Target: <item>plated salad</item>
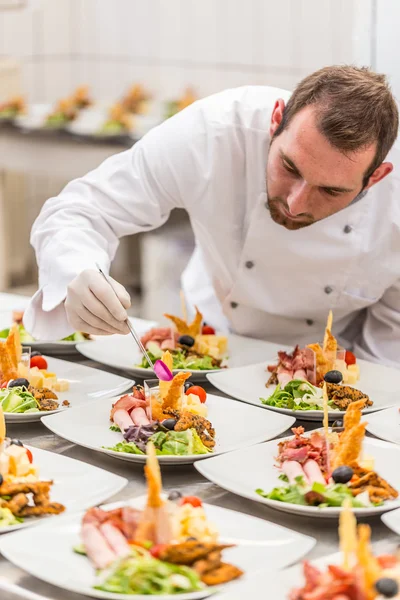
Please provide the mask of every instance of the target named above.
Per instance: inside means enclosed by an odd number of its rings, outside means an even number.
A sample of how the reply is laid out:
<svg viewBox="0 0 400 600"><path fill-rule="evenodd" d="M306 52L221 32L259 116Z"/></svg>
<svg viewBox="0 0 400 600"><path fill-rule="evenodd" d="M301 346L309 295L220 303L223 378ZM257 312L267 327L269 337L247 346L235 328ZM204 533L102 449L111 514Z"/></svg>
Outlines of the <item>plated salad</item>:
<svg viewBox="0 0 400 600"><path fill-rule="evenodd" d="M20 96L16 96L0 104L0 121L11 121L17 116L24 113L26 109L26 104L24 99Z"/></svg>
<svg viewBox="0 0 400 600"><path fill-rule="evenodd" d="M20 339L23 344L28 344L36 341L26 330L23 324L23 311L13 311L13 324L17 324L19 329ZM76 332L59 341L66 342L72 342L77 343L88 340L92 339L90 335L80 332ZM6 339L10 333L11 327L10 328L6 328L0 331L0 339Z"/></svg>
<svg viewBox="0 0 400 600"><path fill-rule="evenodd" d="M69 123L77 118L79 111L92 104L89 94L89 90L87 86L79 86L71 96L58 101L51 112L47 116L44 123L44 127L51 129L59 129L64 127Z"/></svg>
<svg viewBox="0 0 400 600"><path fill-rule="evenodd" d="M227 336L217 335L213 328L203 323L203 317L196 306L196 315L192 323L173 315L167 314L163 315L173 322L174 327L161 327L153 328L143 336L141 340L153 362L160 358L164 350L169 350L173 358L172 369L211 370L225 368L228 346ZM149 369L148 361L144 358L138 366Z"/></svg>
<svg viewBox="0 0 400 600"><path fill-rule="evenodd" d="M65 510L64 505L50 501L52 481L40 481L38 466L34 464L32 452L19 440L6 437L4 414L0 407L0 529L7 527L19 525L27 518L36 517L52 514L59 514Z"/></svg>
<svg viewBox="0 0 400 600"><path fill-rule="evenodd" d="M120 103L116 103L110 107L108 117L104 123L101 126L98 132L98 135L109 136L125 135L131 132L133 125L133 121L131 113Z"/></svg>
<svg viewBox="0 0 400 600"><path fill-rule="evenodd" d="M194 497L184 497L178 492L171 492L166 500L162 493L161 475L154 445L150 442L147 446L147 464L145 468L148 489L145 510L138 510L128 506L108 511L98 508L92 508L82 517L81 542L74 550L83 555L82 560L89 560L96 571L96 581L93 587L104 592L139 595L183 594L202 590L207 587L229 582L242 576L243 572L238 568L221 560L223 550L233 545L221 543L216 526L209 522L200 498Z"/></svg>
<svg viewBox="0 0 400 600"><path fill-rule="evenodd" d="M370 543L371 529L369 525L363 524L357 525L355 517L347 507L340 515L339 535L340 541L341 555L339 565L336 561L323 570L317 567L308 561L303 562L303 570L304 584L290 591L289 600L371 600L387 598L399 598L400 592L400 562L398 553L375 556Z"/></svg>
<svg viewBox="0 0 400 600"><path fill-rule="evenodd" d="M277 466L282 484L269 491L258 489L255 491L264 498L292 504L325 507L342 507L346 501L353 507L362 508L381 505L387 501L396 499L399 494L391 485L374 471L374 460L363 457L362 446L367 423L361 423L363 401L351 403L344 416L344 428L340 431L334 430L328 431L327 427L322 431L315 431L306 437L303 427L293 428L294 438L280 442L278 446Z"/></svg>
<svg viewBox="0 0 400 600"><path fill-rule="evenodd" d="M159 388L146 390L140 386L135 386L132 393L121 397L112 407L110 418L112 424L110 428L121 433L122 441L107 449L119 452L134 454L145 454L147 445L151 442L154 446L157 454L183 456L212 453L215 443L215 432L211 423L207 420L206 393L201 387L192 385L187 382L190 373L177 373L171 382L159 382ZM162 356L162 360L169 367L172 363L172 356L167 350Z"/></svg>
<svg viewBox="0 0 400 600"><path fill-rule="evenodd" d="M44 411L52 411L59 408L58 396L55 392L63 392L69 390L69 381L58 379L55 373L49 372L46 359L38 352L22 355L22 348L18 326L14 325L11 329L6 341L0 344L0 406L5 413L28 413ZM69 406L69 401L63 400L63 406ZM28 358L28 364L24 361Z"/></svg>

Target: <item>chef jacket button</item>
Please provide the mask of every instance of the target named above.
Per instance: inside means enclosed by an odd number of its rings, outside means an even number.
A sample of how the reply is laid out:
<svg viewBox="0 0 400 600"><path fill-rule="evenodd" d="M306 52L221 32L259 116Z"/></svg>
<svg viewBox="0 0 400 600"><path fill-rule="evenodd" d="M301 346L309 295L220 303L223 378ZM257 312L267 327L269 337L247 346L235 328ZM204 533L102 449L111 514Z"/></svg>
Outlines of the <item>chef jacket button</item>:
<svg viewBox="0 0 400 600"><path fill-rule="evenodd" d="M314 320L312 319L306 319L306 321L307 325L312 326L314 324Z"/></svg>
<svg viewBox="0 0 400 600"><path fill-rule="evenodd" d="M238 303L233 301L230 304L231 308L235 309L236 308L238 307Z"/></svg>
<svg viewBox="0 0 400 600"><path fill-rule="evenodd" d="M245 264L246 268L250 269L254 267L254 262L250 260L247 260Z"/></svg>
<svg viewBox="0 0 400 600"><path fill-rule="evenodd" d="M327 294L331 294L333 292L333 288L329 285L324 288L324 292Z"/></svg>
<svg viewBox="0 0 400 600"><path fill-rule="evenodd" d="M347 225L346 225L343 230L345 234L347 234L351 232L353 228L351 227L353 226Z"/></svg>

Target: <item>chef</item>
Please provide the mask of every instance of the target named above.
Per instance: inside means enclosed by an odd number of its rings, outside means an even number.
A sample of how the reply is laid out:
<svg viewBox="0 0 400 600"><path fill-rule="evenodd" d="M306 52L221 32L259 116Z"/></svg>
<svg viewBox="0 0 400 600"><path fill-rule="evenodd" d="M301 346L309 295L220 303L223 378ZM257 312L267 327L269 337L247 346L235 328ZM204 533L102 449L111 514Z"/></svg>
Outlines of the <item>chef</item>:
<svg viewBox="0 0 400 600"><path fill-rule="evenodd" d="M151 131L135 146L106 160L99 168L67 185L60 195L47 201L33 227L32 238L40 270L39 289L25 315L25 325L36 339L59 339L77 330L98 334L125 333L129 294L117 283L118 299L96 269L96 262L108 272L121 237L154 229L166 222L173 207L187 210L196 240L196 248L182 279L188 304L198 306L207 322L217 328L282 344L303 344L321 339L329 308L335 313L334 333L360 357L400 367L400 194L399 172L392 169L399 161L398 151L392 149L398 130L398 109L384 76L364 68L333 66L317 71L302 80L293 93L271 87L253 86L228 90L197 102Z"/></svg>

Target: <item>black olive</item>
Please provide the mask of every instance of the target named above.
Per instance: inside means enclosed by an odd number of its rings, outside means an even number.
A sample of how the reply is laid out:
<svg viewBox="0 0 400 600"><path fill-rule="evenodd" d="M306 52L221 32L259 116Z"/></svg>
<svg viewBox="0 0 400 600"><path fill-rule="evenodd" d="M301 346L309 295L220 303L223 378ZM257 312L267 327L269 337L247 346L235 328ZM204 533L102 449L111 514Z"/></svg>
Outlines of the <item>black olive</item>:
<svg viewBox="0 0 400 600"><path fill-rule="evenodd" d="M23 447L24 445L21 440L16 439L12 439L10 442L10 445L15 445Z"/></svg>
<svg viewBox="0 0 400 600"><path fill-rule="evenodd" d="M195 343L195 339L191 336L187 335L183 335L178 338L178 343L185 346L190 347L192 347Z"/></svg>
<svg viewBox="0 0 400 600"><path fill-rule="evenodd" d="M30 384L29 385L29 381L25 378L16 378L18 379L11 380L8 384L8 388L17 387L24 387L28 388Z"/></svg>
<svg viewBox="0 0 400 600"><path fill-rule="evenodd" d="M1 486L4 480L3 476L0 474L0 486Z"/></svg>
<svg viewBox="0 0 400 600"><path fill-rule="evenodd" d="M343 376L341 372L337 370L332 370L328 372L327 372L324 377L325 382L333 384L338 384L342 382L343 378Z"/></svg>
<svg viewBox="0 0 400 600"><path fill-rule="evenodd" d="M169 501L174 501L179 500L182 496L181 492L174 490L169 493L168 498Z"/></svg>
<svg viewBox="0 0 400 600"><path fill-rule="evenodd" d="M194 383L192 383L188 381L184 383L184 390L186 391L190 388L194 386Z"/></svg>
<svg viewBox="0 0 400 600"><path fill-rule="evenodd" d="M343 420L337 420L332 424L332 428L338 429L342 429L344 426Z"/></svg>
<svg viewBox="0 0 400 600"><path fill-rule="evenodd" d="M41 355L43 354L38 351L33 351L33 353L32 351L30 355L31 357L31 358L35 356L43 356Z"/></svg>
<svg viewBox="0 0 400 600"><path fill-rule="evenodd" d="M351 479L354 473L352 468L348 466L340 466L335 469L332 473L332 477L335 483L339 483L344 484L348 483Z"/></svg>
<svg viewBox="0 0 400 600"><path fill-rule="evenodd" d="M175 424L176 426L177 420L172 418L171 418L163 421L162 420L162 425L167 429L172 430L170 431L174 430Z"/></svg>
<svg viewBox="0 0 400 600"><path fill-rule="evenodd" d="M375 587L378 593L382 595L387 598L393 598L398 594L399 588L398 584L396 580L388 577L384 577L379 579L375 582Z"/></svg>

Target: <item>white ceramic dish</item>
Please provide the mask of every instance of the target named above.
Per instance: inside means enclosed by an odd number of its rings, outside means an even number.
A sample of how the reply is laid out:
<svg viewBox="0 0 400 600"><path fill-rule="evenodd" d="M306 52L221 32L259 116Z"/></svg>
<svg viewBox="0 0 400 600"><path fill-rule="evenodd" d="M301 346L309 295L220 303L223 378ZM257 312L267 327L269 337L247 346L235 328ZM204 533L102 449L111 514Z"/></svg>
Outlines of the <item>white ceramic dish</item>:
<svg viewBox="0 0 400 600"><path fill-rule="evenodd" d="M148 379L152 377L152 370L136 366L142 359L140 352L131 336L112 336L112 343L113 352L110 354L110 340L98 338L90 344L78 344L77 349L86 357L114 368L119 368L137 377ZM208 373L227 372L233 367L237 367L255 362L262 356L272 356L282 347L275 344L231 334L228 338L228 361L229 369L225 369L209 371L196 371L188 369L184 370L192 373L191 381L204 381ZM143 334L154 325L150 325L138 333ZM228 394L234 397L236 395Z"/></svg>
<svg viewBox="0 0 400 600"><path fill-rule="evenodd" d="M51 500L63 504L66 508L65 514L70 514L80 510L84 510L92 506L105 501L119 492L127 485L128 480L112 473L78 460L30 446L26 446L31 450L34 462L39 468L40 480L44 481L49 480L54 481L51 491ZM34 525L38 525L48 521L55 522L54 516L46 516L41 518L32 517L25 519L23 523L18 525L0 528L0 533L6 533Z"/></svg>
<svg viewBox="0 0 400 600"><path fill-rule="evenodd" d="M39 421L44 414L48 415L56 413L60 413L62 417L74 407L80 407L89 401L95 399L98 401L105 398L109 398L127 391L133 386L135 381L112 374L75 363L55 358L46 357L48 364L48 370L55 373L59 379L67 379L70 383L70 389L65 392L57 392L58 400L60 404L60 408L54 411L31 413L5 413L6 423L22 423L35 421ZM62 407L62 402L67 399L70 403L70 407Z"/></svg>
<svg viewBox="0 0 400 600"><path fill-rule="evenodd" d="M327 518L337 518L342 508L329 507L323 508L291 504L268 499L262 497L254 491L259 488L267 492L278 486L283 485L279 478L279 471L275 466L275 458L278 453L277 440L268 442L210 459L195 465L197 470L206 478L223 488L242 497L255 501L280 511L303 516ZM400 491L400 473L398 466L400 459L400 447L377 440L366 438L363 445L364 454L375 458L375 471L388 481L395 489ZM390 510L400 507L400 498L386 502L381 506L375 506L364 508L353 508L354 513L360 517L379 515Z"/></svg>
<svg viewBox="0 0 400 600"><path fill-rule="evenodd" d="M31 131L36 130L43 129L46 117L53 109L53 104L28 104L26 113L18 116L14 119L14 123L19 127L23 129Z"/></svg>
<svg viewBox="0 0 400 600"><path fill-rule="evenodd" d="M35 528L0 538L0 551L8 560L37 578L66 590L89 596L111 600L130 598L134 600L145 600L150 596L108 593L93 589L95 581L95 573L87 558L73 553L72 548L80 542L79 533L82 513L63 517ZM220 532L220 539L229 543L236 543L236 547L224 551L224 558L244 570L247 578L265 568L266 563L273 569L278 570L293 563L309 552L315 543L314 539L258 518L212 505L204 505L209 519L216 524ZM215 592L215 588L207 588L202 592L174 595L158 595L159 600L193 600L207 597ZM145 498L141 497L128 503L137 508L144 508ZM239 582L233 582L224 587L231 592ZM128 502L111 505L105 508L116 508Z"/></svg>
<svg viewBox="0 0 400 600"><path fill-rule="evenodd" d="M216 446L213 454L180 456L158 456L161 464L187 464L219 454L236 450L271 439L285 431L292 426L295 420L291 417L267 413L223 397L216 396L209 394L207 400L209 413L207 417L211 422L216 432ZM137 463L145 463L145 455L128 454L105 449L103 446L110 447L123 440L122 434L109 429L109 416L113 400L102 399L95 402L85 404L74 409L69 409L66 413L43 417L42 422L52 431L58 435L72 442L98 452L102 452L119 459Z"/></svg>
<svg viewBox="0 0 400 600"><path fill-rule="evenodd" d="M322 421L324 411L294 411L289 409L279 408L262 404L260 398L266 399L273 393L275 386L265 387L270 375L266 370L266 365L276 363L276 354L269 352L270 359L261 363L245 366L227 371L221 371L207 375L208 380L217 388L226 394L238 400L276 412L288 415L293 415L302 420L317 421ZM360 371L360 379L354 387L366 393L374 403L371 407L365 409L362 414L367 414L391 407L395 404L400 405L400 398L396 391L400 386L400 370L395 369L364 361L359 359ZM341 419L344 412L336 410L329 410L329 420Z"/></svg>
<svg viewBox="0 0 400 600"><path fill-rule="evenodd" d="M368 416L368 420L367 431L373 435L386 441L391 442L396 444L400 444L400 413L398 407L392 407L392 408L378 412Z"/></svg>

